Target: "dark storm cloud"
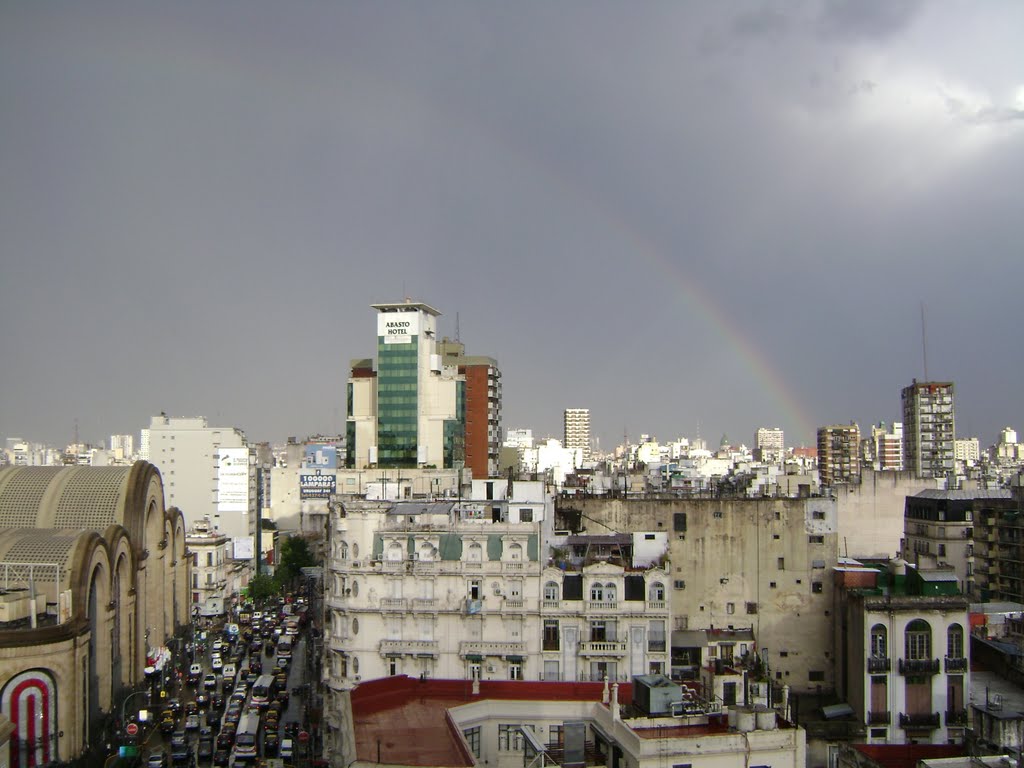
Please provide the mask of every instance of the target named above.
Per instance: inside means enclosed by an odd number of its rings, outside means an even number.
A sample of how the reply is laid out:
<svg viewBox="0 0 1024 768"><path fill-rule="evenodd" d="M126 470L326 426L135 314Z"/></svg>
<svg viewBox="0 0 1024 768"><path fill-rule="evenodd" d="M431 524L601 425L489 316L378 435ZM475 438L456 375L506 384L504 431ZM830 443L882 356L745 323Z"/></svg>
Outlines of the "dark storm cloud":
<svg viewBox="0 0 1024 768"><path fill-rule="evenodd" d="M563 407L587 406L604 448L628 433L729 435L748 442L757 425L779 424L807 443L816 423L898 419L898 388L921 373L919 303L928 302L933 373L958 381L961 409L988 441L1005 421L1024 429L1017 398L1002 383L1018 374L1011 325L985 322L993 306L1012 306L1024 269L1015 248L1024 144L1017 92L1022 50L1004 31L1020 27L1017 4L933 3L665 3L366 4L180 3L156 7L99 3L7 6L0 13L0 104L0 109L1 385L0 433L66 441L77 417L84 434L135 431L159 410L235 424L261 440L343 428L347 361L374 354L372 303L410 296L441 309L441 334L460 335L470 352L495 356L504 370L504 424L557 434ZM1007 374L996 383L982 374L997 368Z"/></svg>

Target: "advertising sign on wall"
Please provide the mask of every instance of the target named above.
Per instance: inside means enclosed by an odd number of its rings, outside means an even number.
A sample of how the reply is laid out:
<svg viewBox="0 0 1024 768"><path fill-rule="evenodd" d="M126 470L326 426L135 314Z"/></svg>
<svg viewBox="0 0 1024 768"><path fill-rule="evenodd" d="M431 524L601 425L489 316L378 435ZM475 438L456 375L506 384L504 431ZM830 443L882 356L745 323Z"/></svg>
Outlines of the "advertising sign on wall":
<svg viewBox="0 0 1024 768"><path fill-rule="evenodd" d="M232 540L233 546L233 558L237 560L240 559L249 560L254 557L254 537L250 536L244 537L236 537Z"/></svg>
<svg viewBox="0 0 1024 768"><path fill-rule="evenodd" d="M377 318L377 335L384 338L385 344L402 343L411 343L413 337L420 334L420 316L418 312L381 312Z"/></svg>
<svg viewBox="0 0 1024 768"><path fill-rule="evenodd" d="M249 475L250 469L248 448L220 448L218 455L218 464L217 505L219 513L241 512L246 513L249 507Z"/></svg>
<svg viewBox="0 0 1024 768"><path fill-rule="evenodd" d="M339 464L338 459L339 450L338 447L332 444L320 443L306 443L304 446L304 466L312 468L316 467L328 469L337 469Z"/></svg>
<svg viewBox="0 0 1024 768"><path fill-rule="evenodd" d="M299 476L300 494L300 499L306 499L327 498L336 492L336 475L332 472L322 473L319 469L313 474L303 474Z"/></svg>

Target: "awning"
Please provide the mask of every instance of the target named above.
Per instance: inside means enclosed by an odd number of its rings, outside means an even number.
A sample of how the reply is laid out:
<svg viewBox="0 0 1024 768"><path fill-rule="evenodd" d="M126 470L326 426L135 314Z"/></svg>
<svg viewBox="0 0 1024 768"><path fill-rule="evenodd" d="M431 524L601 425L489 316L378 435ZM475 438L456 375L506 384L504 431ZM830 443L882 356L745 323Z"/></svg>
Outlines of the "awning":
<svg viewBox="0 0 1024 768"><path fill-rule="evenodd" d="M855 715L854 711L850 705L845 703L832 705L822 707L822 715L828 720L846 716Z"/></svg>
<svg viewBox="0 0 1024 768"><path fill-rule="evenodd" d="M483 661L483 656L478 654L467 654L465 657L467 661L479 663Z"/></svg>
<svg viewBox="0 0 1024 768"><path fill-rule="evenodd" d="M521 663L525 661L525 657L518 655L506 655L506 660L513 663Z"/></svg>

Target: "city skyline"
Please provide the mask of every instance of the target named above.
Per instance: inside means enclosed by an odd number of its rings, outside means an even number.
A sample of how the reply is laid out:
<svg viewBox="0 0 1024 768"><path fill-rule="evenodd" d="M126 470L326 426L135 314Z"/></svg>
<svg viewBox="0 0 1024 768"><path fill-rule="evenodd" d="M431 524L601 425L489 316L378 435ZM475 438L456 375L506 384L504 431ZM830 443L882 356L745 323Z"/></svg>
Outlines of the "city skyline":
<svg viewBox="0 0 1024 768"><path fill-rule="evenodd" d="M1024 178L1024 54L1015 38L1024 10L1016 3L831 2L718 5L575 3L491 7L455 2L403 7L342 3L329 7L258 2L136 7L103 1L80 5L6 5L0 12L0 100L6 105L0 151L0 323L0 434L56 444L99 439L140 430L160 411L242 428L254 442L343 431L349 359L365 355L373 324L370 304L412 298L439 308L438 332L494 358L502 368L504 427L531 427L537 437L561 435L564 408L587 408L602 451L647 432L665 441L684 435L752 444L758 426L781 427L788 445L813 445L819 425L900 421L900 391L916 378L956 383L957 435L993 445L1002 427L1024 428L1016 380L1023 374L1012 314L1024 267L1016 252L1020 178ZM927 372L922 345L922 303L927 320Z"/></svg>

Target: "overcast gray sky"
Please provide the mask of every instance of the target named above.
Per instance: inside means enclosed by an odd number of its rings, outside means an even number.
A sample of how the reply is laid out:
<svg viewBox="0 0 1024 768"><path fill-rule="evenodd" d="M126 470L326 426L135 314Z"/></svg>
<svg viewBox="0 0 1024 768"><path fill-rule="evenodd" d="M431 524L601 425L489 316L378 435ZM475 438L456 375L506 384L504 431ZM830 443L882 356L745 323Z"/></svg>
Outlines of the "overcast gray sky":
<svg viewBox="0 0 1024 768"><path fill-rule="evenodd" d="M69 442L77 419L83 440L139 430L152 414L201 415L262 441L343 429L348 360L375 354L373 303L411 297L439 308L441 333L460 333L469 353L494 356L504 372L504 425L558 436L564 407L588 407L602 449L643 433L751 442L757 426L782 426L790 444L810 443L819 424L899 420L899 388L924 375L920 304L926 307L928 376L957 384L957 433L992 443L1003 424L1024 430L1021 401L1024 172L1024 3L1014 0L775 2L261 2L0 2L0 435Z"/></svg>

